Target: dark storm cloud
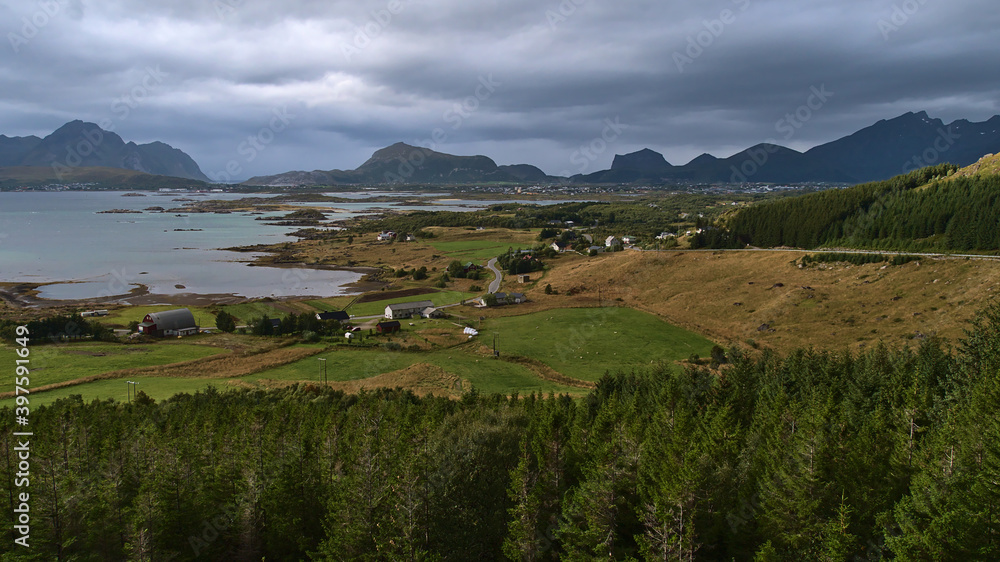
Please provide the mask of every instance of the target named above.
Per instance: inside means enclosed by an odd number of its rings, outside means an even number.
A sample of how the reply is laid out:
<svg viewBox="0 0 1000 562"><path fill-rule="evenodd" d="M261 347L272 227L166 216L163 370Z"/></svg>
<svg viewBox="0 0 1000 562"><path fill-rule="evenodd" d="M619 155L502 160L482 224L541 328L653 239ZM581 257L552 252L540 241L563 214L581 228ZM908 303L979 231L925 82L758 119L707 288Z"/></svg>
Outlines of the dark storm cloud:
<svg viewBox="0 0 1000 562"><path fill-rule="evenodd" d="M1000 43L993 38L1000 16L988 0L811 0L716 0L696 4L643 1L616 3L605 0L522 0L471 2L444 0L291 1L279 4L253 0L191 0L151 4L135 0L85 1L46 0L0 4L0 20L6 40L0 68L0 114L5 135L44 134L72 118L109 122L126 140L162 140L189 152L210 175L236 163L240 177L298 169L354 168L376 149L398 141L433 144L436 149L459 154L485 153L501 163L528 162L555 174L570 169L573 151L601 135L608 122L621 124L621 134L589 165L592 171L609 165L614 155L650 146L678 165L705 151L723 156L768 139L802 150L908 111L926 110L938 118L983 120L999 112ZM817 89L831 95L796 128L786 121ZM277 112L286 116L280 131L268 130ZM269 141L248 152L246 142L261 135Z"/></svg>

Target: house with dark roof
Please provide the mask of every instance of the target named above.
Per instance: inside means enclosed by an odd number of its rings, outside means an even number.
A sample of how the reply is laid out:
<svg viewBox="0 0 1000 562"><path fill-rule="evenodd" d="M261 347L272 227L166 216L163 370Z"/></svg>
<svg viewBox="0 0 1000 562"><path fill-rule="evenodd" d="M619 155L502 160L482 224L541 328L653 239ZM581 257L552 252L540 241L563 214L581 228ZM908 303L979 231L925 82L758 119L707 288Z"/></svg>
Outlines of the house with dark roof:
<svg viewBox="0 0 1000 562"><path fill-rule="evenodd" d="M317 313L316 316L317 320L325 321L327 320L331 320L340 322L344 322L350 320L350 315L345 311L330 311L326 312Z"/></svg>
<svg viewBox="0 0 1000 562"><path fill-rule="evenodd" d="M198 333L199 329L193 315L189 309L184 308L147 314L138 326L139 333L164 337L189 335Z"/></svg>

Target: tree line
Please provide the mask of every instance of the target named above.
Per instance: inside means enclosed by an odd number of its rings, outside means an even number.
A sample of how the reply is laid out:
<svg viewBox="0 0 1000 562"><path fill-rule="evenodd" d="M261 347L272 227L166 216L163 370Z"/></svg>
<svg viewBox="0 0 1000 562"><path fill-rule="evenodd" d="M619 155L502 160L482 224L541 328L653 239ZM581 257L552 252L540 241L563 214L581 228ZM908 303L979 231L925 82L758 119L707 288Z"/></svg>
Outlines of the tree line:
<svg viewBox="0 0 1000 562"><path fill-rule="evenodd" d="M11 535L0 547L11 560L629 560L996 560L1000 555L1000 375L1000 306L982 312L956 350L930 339L914 349L872 348L855 354L801 350L786 355L728 350L721 370L663 365L606 375L586 397L481 395L472 390L460 400L417 396L399 389L347 395L311 383L275 390L206 391L161 401L83 401L78 395L31 411L31 550L15 546ZM0 411L4 529L12 533L17 464L14 414Z"/></svg>
<svg viewBox="0 0 1000 562"><path fill-rule="evenodd" d="M78 312L69 314L59 314L41 318L23 321L8 318L0 320L0 339L10 342L16 338L15 328L20 325L26 325L30 334L34 345L81 339L89 339L97 341L117 341L114 331L99 322L83 318Z"/></svg>
<svg viewBox="0 0 1000 562"><path fill-rule="evenodd" d="M841 190L831 190L764 203L743 209L726 220L724 233L705 241L706 247L742 247L748 245L760 247L790 246L809 249L825 246L908 251L1000 251L1000 221L995 220L1000 212L1000 176L949 177L956 171L956 166L945 164L919 170L884 181L865 184Z"/></svg>

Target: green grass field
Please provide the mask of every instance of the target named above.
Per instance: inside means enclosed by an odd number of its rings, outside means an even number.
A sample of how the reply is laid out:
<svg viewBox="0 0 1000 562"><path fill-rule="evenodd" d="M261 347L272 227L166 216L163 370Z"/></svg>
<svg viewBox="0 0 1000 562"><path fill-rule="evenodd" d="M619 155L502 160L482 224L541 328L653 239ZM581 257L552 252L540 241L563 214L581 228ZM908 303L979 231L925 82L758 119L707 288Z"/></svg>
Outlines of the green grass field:
<svg viewBox="0 0 1000 562"><path fill-rule="evenodd" d="M192 360L224 353L225 350L204 345L164 341L153 344L132 344L128 345L97 342L86 342L57 345L39 345L30 348L30 389L118 370L162 365ZM15 355L12 348L4 347L0 349L0 360L5 364L14 365ZM3 392L13 391L13 377L1 386ZM50 393L63 392L56 390L38 394L39 399L49 400ZM183 380L177 380L174 384L179 388L184 388L187 383ZM2 400L0 406L13 404L13 400ZM92 386L99 383L90 383L86 386L88 397Z"/></svg>
<svg viewBox="0 0 1000 562"><path fill-rule="evenodd" d="M225 305L221 308L228 313L236 317L238 325L245 325L257 318L262 317L266 315L270 318L281 318L288 315L288 314L277 309L265 302L251 302L232 305ZM215 319L212 315L211 321L208 325L215 325Z"/></svg>
<svg viewBox="0 0 1000 562"><path fill-rule="evenodd" d="M219 354L225 350L204 345L164 341L153 344L117 344L97 342L86 342L55 345L39 345L30 348L31 387L38 387L117 370L153 366L192 360ZM14 365L13 349L5 347L0 352L0 361ZM5 381L4 387L8 392L13 381Z"/></svg>
<svg viewBox="0 0 1000 562"><path fill-rule="evenodd" d="M669 324L650 314L626 308L581 308L554 310L521 316L494 319L483 325L480 338L491 338L494 332L498 334L500 351L539 360L565 375L583 380L596 381L607 372L647 365L653 362L682 360L694 353L706 357L714 344L703 337Z"/></svg>
<svg viewBox="0 0 1000 562"><path fill-rule="evenodd" d="M81 395L85 401L112 399L121 402L126 402L128 394L128 386L125 379L110 379L97 381L81 385L75 385L41 393L30 396L32 408L53 403L59 399L75 395ZM222 390L230 387L222 379L210 379L153 377L135 377L127 379L138 383L136 389L142 391L157 401L164 400L180 393L194 393L213 385ZM0 407L14 407L14 399L0 401Z"/></svg>
<svg viewBox="0 0 1000 562"><path fill-rule="evenodd" d="M484 240L444 241L432 241L428 242L434 249L454 259L461 261L485 261L506 252L508 248L518 249L531 247L531 244L522 244Z"/></svg>
<svg viewBox="0 0 1000 562"><path fill-rule="evenodd" d="M385 307L390 304L415 301L429 300L436 306L461 302L463 300L475 297L476 293L469 293L458 291L440 291L440 292L424 294L413 296L382 300L356 304L352 306L348 309L348 313L354 316L367 316L378 315L384 313Z"/></svg>
<svg viewBox="0 0 1000 562"><path fill-rule="evenodd" d="M267 379L293 381L319 381L320 357L327 360L327 378L332 381L348 381L368 378L385 373L397 371L418 363L428 363L439 367L472 383L479 392L508 394L516 391L523 394L532 392L581 393L581 390L545 381L523 366L481 357L461 350L450 350L427 353L393 352L378 350L349 350L345 349L325 353L271 370L242 378L248 381Z"/></svg>
<svg viewBox="0 0 1000 562"><path fill-rule="evenodd" d="M650 314L626 308L581 308L552 310L519 316L490 319L484 323L477 343L491 348L496 333L501 354L522 356L540 361L571 378L595 381L606 373L646 366L653 362L684 360L692 354L708 356L713 343L703 337L671 325ZM568 393L579 397L587 391L549 382L525 365L501 361L476 353L477 345L456 347L427 352L393 351L344 347L262 372L233 379L139 377L140 389L159 401L179 392L192 393L213 384L223 389L230 386L227 381L254 383L268 380L287 381L319 381L320 358L326 359L327 377L332 381L353 381L400 370L421 363L434 365L473 384L482 393ZM31 388L118 370L181 362L222 353L221 349L192 343L168 342L129 345L89 342L31 348ZM48 403L65 396L80 394L85 400L112 398L124 401L126 386L122 379L104 380L33 395L32 405ZM391 338L405 347L421 335L410 332L434 325L461 330L444 320L420 320L414 328L404 324L404 333ZM13 365L15 356L11 347L0 348L0 361ZM457 300L463 293L445 292L435 294L440 302ZM376 314L386 303L413 298L367 303ZM0 406L12 405L14 400L3 400ZM13 378L5 388L12 390Z"/></svg>

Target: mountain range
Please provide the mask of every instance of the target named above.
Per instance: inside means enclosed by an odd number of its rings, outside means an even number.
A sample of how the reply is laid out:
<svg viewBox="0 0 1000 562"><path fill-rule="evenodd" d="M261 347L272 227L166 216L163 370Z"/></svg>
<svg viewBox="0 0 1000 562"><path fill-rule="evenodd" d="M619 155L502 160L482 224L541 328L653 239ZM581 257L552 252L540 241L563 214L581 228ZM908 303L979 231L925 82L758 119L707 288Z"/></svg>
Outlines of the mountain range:
<svg viewBox="0 0 1000 562"><path fill-rule="evenodd" d="M942 120L930 118L926 112L910 113L888 120L882 120L853 134L803 152L770 143L759 144L724 159L705 153L685 165L673 166L659 153L648 148L630 154L616 155L610 169L568 178L571 183L584 184L673 183L736 183L755 182L780 183L825 182L851 184L885 179L926 166L948 162L963 166L974 163L985 154L1000 152L1000 115L979 123L960 120L946 125ZM554 182L568 179L547 175L537 167L527 164L500 166L487 156L457 156L400 143L374 152L371 158L355 170L300 171L250 178L244 184L274 186L406 183L410 184L461 183L501 181L516 182Z"/></svg>
<svg viewBox="0 0 1000 562"><path fill-rule="evenodd" d="M966 167L984 155L1000 152L1000 115L979 124L962 119L948 124L928 116L927 112L908 113L889 120L882 120L851 135L801 152L772 143L762 143L723 159L706 153L683 165L673 165L659 153L648 148L633 153L615 156L610 169L568 178L551 176L531 164L499 165L487 156L458 156L400 143L378 150L356 170L296 171L250 178L243 184L259 186L363 185L382 184L458 184L500 182L599 184L744 183L748 182L777 183L825 182L851 184L885 179L926 166L948 162ZM103 130L97 125L78 120L67 123L46 137L8 137L0 134L0 168L18 168L17 176L32 175L32 168L46 167L58 177L68 177L71 169L104 167L203 181L210 181L189 155L160 141L141 145L125 141L113 132Z"/></svg>
<svg viewBox="0 0 1000 562"><path fill-rule="evenodd" d="M202 181L209 181L196 162L187 154L162 142L154 142L146 144L127 143L116 133L104 130L95 124L77 120L67 123L46 137L40 138L36 136L18 137L0 136L0 167L49 167L59 175L63 175L76 168L104 167L131 170L148 174L177 177Z"/></svg>

